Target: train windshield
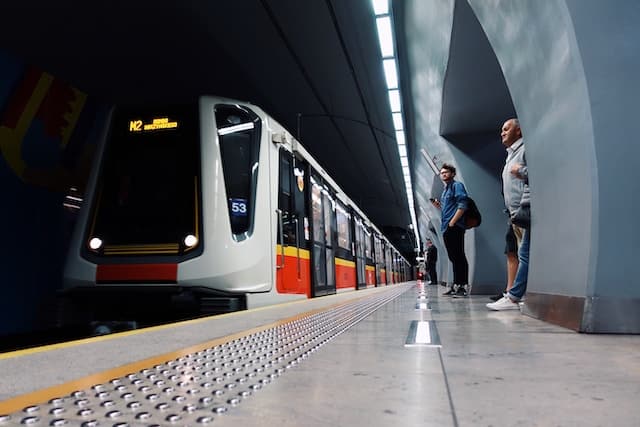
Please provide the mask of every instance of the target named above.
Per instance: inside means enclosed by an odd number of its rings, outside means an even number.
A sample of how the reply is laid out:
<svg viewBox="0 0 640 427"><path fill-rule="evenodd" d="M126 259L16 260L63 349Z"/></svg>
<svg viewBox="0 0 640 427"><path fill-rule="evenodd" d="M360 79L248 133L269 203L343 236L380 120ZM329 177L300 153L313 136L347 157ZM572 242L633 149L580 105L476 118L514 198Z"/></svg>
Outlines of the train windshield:
<svg viewBox="0 0 640 427"><path fill-rule="evenodd" d="M236 105L217 104L215 108L215 113L227 200L232 235L236 241L241 241L247 238L251 233L253 228L254 206L257 184L258 166L258 156L260 145L260 137L261 129L259 117L249 109Z"/></svg>
<svg viewBox="0 0 640 427"><path fill-rule="evenodd" d="M200 232L199 217L200 196L199 185L200 174L199 125L197 106L148 110L119 110L114 116L101 168L88 239L88 245L91 252L103 255L179 255L199 247Z"/></svg>

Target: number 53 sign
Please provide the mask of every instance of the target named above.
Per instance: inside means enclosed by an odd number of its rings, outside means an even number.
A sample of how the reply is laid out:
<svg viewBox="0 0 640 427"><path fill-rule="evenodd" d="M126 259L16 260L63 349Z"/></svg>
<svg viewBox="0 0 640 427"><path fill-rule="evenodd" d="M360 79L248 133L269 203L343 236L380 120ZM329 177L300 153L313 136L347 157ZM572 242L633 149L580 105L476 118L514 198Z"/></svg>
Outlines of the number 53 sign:
<svg viewBox="0 0 640 427"><path fill-rule="evenodd" d="M229 207L231 216L247 216L247 212L248 208L246 199L234 198L229 198Z"/></svg>

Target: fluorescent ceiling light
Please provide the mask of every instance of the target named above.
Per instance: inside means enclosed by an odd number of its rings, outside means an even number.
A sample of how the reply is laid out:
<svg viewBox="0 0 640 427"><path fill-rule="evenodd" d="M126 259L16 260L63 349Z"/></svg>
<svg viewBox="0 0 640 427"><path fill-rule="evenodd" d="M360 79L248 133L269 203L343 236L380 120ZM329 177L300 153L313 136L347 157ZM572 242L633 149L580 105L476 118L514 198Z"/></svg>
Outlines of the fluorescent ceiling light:
<svg viewBox="0 0 640 427"><path fill-rule="evenodd" d="M388 14L389 7L388 0L372 0L373 8L374 8L374 12L376 15L387 14Z"/></svg>
<svg viewBox="0 0 640 427"><path fill-rule="evenodd" d="M241 124L223 128L218 130L218 134L221 136L241 131L246 130L253 129L254 127L254 123L252 122L249 122Z"/></svg>
<svg viewBox="0 0 640 427"><path fill-rule="evenodd" d="M403 167L408 167L408 158L406 157L400 157L401 163Z"/></svg>
<svg viewBox="0 0 640 427"><path fill-rule="evenodd" d="M398 130L403 130L403 122L401 113L393 113L392 115L395 129Z"/></svg>
<svg viewBox="0 0 640 427"><path fill-rule="evenodd" d="M388 57L394 56L394 49L393 36L391 26L391 21L389 16L383 16L376 19L379 41L381 52L383 58Z"/></svg>
<svg viewBox="0 0 640 427"><path fill-rule="evenodd" d="M383 64L385 75L387 85L388 89L394 89L398 88L398 80L395 59L391 58L392 59L384 59Z"/></svg>
<svg viewBox="0 0 640 427"><path fill-rule="evenodd" d="M404 145L405 143L405 134L403 130L399 130L395 132L396 136L396 140L398 145Z"/></svg>
<svg viewBox="0 0 640 427"><path fill-rule="evenodd" d="M399 90L395 89L389 91L389 99L392 113L393 112L401 112L400 94Z"/></svg>
<svg viewBox="0 0 640 427"><path fill-rule="evenodd" d="M406 145L399 145L398 148L399 153L400 157L407 157Z"/></svg>

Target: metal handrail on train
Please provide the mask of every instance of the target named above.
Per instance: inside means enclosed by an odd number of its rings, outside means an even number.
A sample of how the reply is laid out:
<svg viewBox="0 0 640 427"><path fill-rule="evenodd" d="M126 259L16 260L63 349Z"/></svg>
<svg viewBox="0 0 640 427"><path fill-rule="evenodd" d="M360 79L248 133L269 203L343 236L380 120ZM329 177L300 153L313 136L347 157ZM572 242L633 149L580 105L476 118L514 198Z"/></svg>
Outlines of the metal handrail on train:
<svg viewBox="0 0 640 427"><path fill-rule="evenodd" d="M299 228L299 222L298 218L294 218L295 228L296 241L297 257L297 269L298 279L302 278L301 277L300 255L300 249Z"/></svg>

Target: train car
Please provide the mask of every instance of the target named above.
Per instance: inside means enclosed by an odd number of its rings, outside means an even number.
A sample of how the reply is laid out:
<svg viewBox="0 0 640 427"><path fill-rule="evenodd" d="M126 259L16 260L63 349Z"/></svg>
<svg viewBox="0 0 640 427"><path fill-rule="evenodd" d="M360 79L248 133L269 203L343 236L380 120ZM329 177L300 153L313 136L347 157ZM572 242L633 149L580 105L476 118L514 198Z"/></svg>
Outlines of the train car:
<svg viewBox="0 0 640 427"><path fill-rule="evenodd" d="M308 298L392 282L387 277L389 255L382 248L398 253L312 157L282 126L256 105L215 97L202 97L191 105L122 107L114 109L97 154L66 261L63 294L66 313L73 313L73 319L171 318L227 312L301 298ZM373 267L378 270L378 280L374 281ZM372 237L377 249L372 251Z"/></svg>

